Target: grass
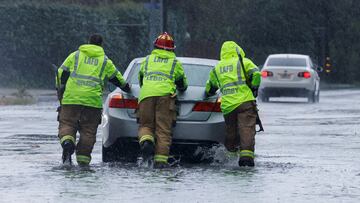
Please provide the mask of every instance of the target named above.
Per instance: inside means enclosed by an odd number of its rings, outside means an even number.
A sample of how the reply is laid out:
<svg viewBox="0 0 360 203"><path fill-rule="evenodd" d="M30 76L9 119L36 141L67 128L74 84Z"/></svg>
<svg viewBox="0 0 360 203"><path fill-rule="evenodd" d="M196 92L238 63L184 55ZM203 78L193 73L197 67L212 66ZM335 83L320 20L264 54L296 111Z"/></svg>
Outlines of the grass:
<svg viewBox="0 0 360 203"><path fill-rule="evenodd" d="M0 97L0 105L27 105L34 104L36 101L33 96L28 93L25 88L17 88L18 91L9 95L4 96Z"/></svg>

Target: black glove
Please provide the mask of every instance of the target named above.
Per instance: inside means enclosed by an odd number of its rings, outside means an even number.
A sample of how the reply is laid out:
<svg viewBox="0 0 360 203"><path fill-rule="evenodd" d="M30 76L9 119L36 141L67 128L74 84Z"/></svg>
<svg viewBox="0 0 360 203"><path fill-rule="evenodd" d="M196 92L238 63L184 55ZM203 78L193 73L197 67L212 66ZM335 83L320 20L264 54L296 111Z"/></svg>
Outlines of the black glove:
<svg viewBox="0 0 360 203"><path fill-rule="evenodd" d="M251 90L253 94L254 97L256 98L258 95L258 87L252 87Z"/></svg>
<svg viewBox="0 0 360 203"><path fill-rule="evenodd" d="M205 90L204 94L204 98L207 98L212 96L216 94L211 92L207 93Z"/></svg>

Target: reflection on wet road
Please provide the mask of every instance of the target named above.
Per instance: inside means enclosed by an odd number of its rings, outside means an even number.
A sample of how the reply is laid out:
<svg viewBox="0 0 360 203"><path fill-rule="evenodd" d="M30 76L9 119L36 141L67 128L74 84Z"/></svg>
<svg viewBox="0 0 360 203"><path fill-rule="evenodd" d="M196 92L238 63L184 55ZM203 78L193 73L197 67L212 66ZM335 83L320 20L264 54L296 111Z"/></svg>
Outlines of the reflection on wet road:
<svg viewBox="0 0 360 203"><path fill-rule="evenodd" d="M322 91L320 104L308 104L300 100L278 100L268 103L258 103L266 132L257 135L256 154L256 168L239 169L236 165L236 160L223 161L223 149L218 149L216 156L218 163L180 166L164 170L149 169L132 164L111 163L105 165L101 160L101 131L99 131L93 155L92 165L88 170L77 167L67 168L61 167L60 154L61 148L57 139L56 100L43 101L35 105L27 106L0 106L0 202L157 202L298 202L357 202L360 198L360 90L339 90L337 91Z"/></svg>

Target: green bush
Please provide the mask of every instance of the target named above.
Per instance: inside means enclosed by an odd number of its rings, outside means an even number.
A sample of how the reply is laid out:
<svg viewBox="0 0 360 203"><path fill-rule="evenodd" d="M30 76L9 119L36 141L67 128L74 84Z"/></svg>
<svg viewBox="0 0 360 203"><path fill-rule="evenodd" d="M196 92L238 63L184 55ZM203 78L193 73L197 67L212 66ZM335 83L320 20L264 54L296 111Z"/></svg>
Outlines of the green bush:
<svg viewBox="0 0 360 203"><path fill-rule="evenodd" d="M360 4L353 0L338 1L334 0L304 0L300 1L284 0L196 0L184 0L180 1L164 0L167 4L167 31L174 35L177 47L176 51L178 56L192 56L218 59L221 45L225 40L233 40L238 42L244 49L246 53L256 64L261 65L269 54L278 53L297 53L310 55L318 65L324 65L324 56L331 56L332 70L331 74L321 73L322 81L342 83L356 83L360 77L359 58L360 48ZM0 86L17 87L53 87L54 74L50 63L60 65L68 54L77 49L79 45L86 43L89 34L97 32L105 36L104 50L122 72L133 58L146 55L149 51L149 11L143 7L150 0L141 0L135 1L123 0L5 0L0 3L0 57L1 61L0 70ZM127 26L123 24L135 24L143 26Z"/></svg>
<svg viewBox="0 0 360 203"><path fill-rule="evenodd" d="M0 11L2 14L0 17L0 40L2 45L0 49L0 55L2 63L0 66L0 86L12 86L45 87L49 88L53 87L54 81L54 75L51 63L61 65L66 56L77 49L80 45L86 43L88 38L91 33L100 33L105 37L104 50L122 72L129 61L134 57L145 54L148 47L147 40L147 26L129 27L122 25L134 23L147 25L145 24L147 12L143 9L143 6L128 2L109 6L109 5L93 7L70 4L52 3L44 4L24 1L20 1L17 4L11 3L0 5Z"/></svg>

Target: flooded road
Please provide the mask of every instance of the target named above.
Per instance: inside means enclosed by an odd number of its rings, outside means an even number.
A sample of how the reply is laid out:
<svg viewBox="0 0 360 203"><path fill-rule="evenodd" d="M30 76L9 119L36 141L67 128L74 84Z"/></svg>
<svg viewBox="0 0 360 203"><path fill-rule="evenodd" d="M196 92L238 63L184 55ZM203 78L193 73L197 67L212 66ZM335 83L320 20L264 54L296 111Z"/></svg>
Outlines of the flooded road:
<svg viewBox="0 0 360 203"><path fill-rule="evenodd" d="M139 167L135 164L106 164L101 162L101 130L99 130L90 169L86 170L75 167L68 169L61 168L61 149L57 136L56 108L57 104L56 99L50 97L30 106L0 106L0 202L198 202L360 202L360 90L336 90L331 91L322 91L319 104L308 104L302 99L283 99L265 103L259 103L265 131L256 137L256 168L238 169L236 160L223 161L223 149L218 149L216 158L220 163L181 166L164 170L158 170Z"/></svg>

